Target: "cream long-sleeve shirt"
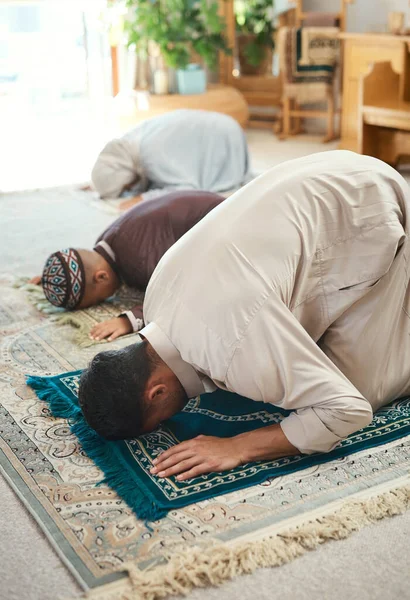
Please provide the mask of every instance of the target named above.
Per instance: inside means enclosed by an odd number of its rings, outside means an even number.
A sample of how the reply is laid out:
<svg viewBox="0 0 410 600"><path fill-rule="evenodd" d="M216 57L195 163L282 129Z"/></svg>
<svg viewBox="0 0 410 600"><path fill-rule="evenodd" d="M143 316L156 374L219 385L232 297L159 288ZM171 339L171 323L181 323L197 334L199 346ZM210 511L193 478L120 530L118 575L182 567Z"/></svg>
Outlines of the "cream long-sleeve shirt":
<svg viewBox="0 0 410 600"><path fill-rule="evenodd" d="M179 378L189 397L220 387L258 401L264 401L294 411L280 423L284 433L290 442L302 452L329 451L345 437L369 423L374 409L410 390L410 309L407 264L409 251L407 213L410 199L408 185L394 169L376 159L333 150L284 163L267 172L230 197L181 238L163 257L154 272L147 289L144 306L144 320L148 325L141 332Z"/></svg>

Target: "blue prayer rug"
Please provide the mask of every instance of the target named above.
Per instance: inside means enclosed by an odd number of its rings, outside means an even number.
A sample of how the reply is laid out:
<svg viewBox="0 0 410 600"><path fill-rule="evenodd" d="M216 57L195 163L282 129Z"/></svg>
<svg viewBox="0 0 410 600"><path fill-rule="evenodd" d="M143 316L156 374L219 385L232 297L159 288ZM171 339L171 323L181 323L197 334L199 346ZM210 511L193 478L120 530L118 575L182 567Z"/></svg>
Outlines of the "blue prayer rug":
<svg viewBox="0 0 410 600"><path fill-rule="evenodd" d="M229 437L279 422L289 413L272 405L253 401L221 390L190 400L183 411L164 423L155 431L128 441L106 441L86 424L77 400L79 382L81 370L52 377L28 377L27 382L35 391L39 398L48 402L53 416L68 419L73 433L77 436L84 451L104 473L104 481L121 496L141 519L155 520L164 516L171 510L257 484L269 479L333 460L410 434L410 397L400 399L379 410L375 415L371 424L350 436L328 454L301 455L273 460L250 463L225 472L207 474L187 481L179 481L174 477L163 479L150 475L153 460L162 452L176 444L201 434L222 437Z"/></svg>

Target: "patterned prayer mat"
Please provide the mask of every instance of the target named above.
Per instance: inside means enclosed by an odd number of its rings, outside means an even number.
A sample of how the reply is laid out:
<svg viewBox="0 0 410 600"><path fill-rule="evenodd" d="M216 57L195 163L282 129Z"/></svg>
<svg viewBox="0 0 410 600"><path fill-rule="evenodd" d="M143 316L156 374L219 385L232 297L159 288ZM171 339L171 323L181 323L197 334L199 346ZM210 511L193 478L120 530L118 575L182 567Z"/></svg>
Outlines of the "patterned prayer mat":
<svg viewBox="0 0 410 600"><path fill-rule="evenodd" d="M48 402L53 416L71 419L71 430L78 438L83 449L105 474L104 481L120 495L135 512L138 517L152 521L165 516L169 511L253 485L260 484L269 479L328 462L405 436L410 433L410 397L403 398L379 410L370 425L350 436L331 452L326 454L302 455L248 464L225 472L207 474L187 481L179 482L176 477L162 478L151 475L149 471L158 455L172 446L201 434L228 437L280 422L289 412L265 403L257 403L238 395L220 390L189 401L183 411L164 423L155 431L132 440L111 442L104 440L87 425L78 406L78 388L82 370L50 377L29 377L27 382L37 393L40 398Z"/></svg>
<svg viewBox="0 0 410 600"><path fill-rule="evenodd" d="M211 564L215 558L220 566L227 555L239 565L237 546L267 538L274 540L279 531L280 555L271 560L265 546L261 546L266 563L244 560L242 571L226 561L228 574L252 571L250 564L282 564L300 554L301 526L310 521L321 530L310 536L305 548L312 548L326 539L342 537L370 519L363 520L363 510L377 518L404 510L408 503L404 496L399 508L392 509L391 498L398 502L399 496L390 490L403 487L408 480L410 452L409 436L363 450L320 465L307 466L298 472L271 478L247 488L204 499L184 507L170 510L166 517L147 523L138 519L126 503L102 481L103 473L86 454L64 419L52 417L48 403L39 400L34 391L26 385L26 375L47 376L83 369L94 354L107 346L103 345L81 348L73 342L76 331L72 326L58 326L31 303L23 290L14 288L6 278L0 279L0 464L3 474L37 521L62 559L85 589L116 580L108 586L113 592L103 597L119 600L125 578L116 571L131 563L146 578L139 589L147 591L143 598L155 598L156 581L146 568L160 564L171 554L175 557L176 551L189 551L190 558L199 569L199 556L209 556L213 583L225 577L219 569L217 578ZM358 517L356 512L335 529L336 516L342 518L352 499L365 504ZM99 309L88 309L87 318L91 324L99 320ZM291 538L282 532L298 526L298 535ZM111 348L130 343L130 338L113 342ZM223 557L212 548L222 544L226 551ZM387 493L391 500L380 502L375 501ZM335 515L329 526L326 515ZM196 581L205 581L199 572ZM199 554L193 547L204 549ZM169 577L166 568L160 570Z"/></svg>

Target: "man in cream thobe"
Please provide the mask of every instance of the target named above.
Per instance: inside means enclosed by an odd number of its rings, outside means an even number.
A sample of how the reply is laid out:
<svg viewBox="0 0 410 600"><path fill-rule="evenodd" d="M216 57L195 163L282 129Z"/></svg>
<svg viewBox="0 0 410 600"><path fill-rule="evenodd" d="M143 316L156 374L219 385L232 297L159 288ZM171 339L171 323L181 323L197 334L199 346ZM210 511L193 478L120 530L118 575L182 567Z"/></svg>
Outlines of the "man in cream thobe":
<svg viewBox="0 0 410 600"><path fill-rule="evenodd" d="M144 316L148 326L140 332L174 371L190 396L212 389L210 382L204 382L203 374L218 387L232 391L257 401L263 401L295 411L280 424L288 440L303 453L331 450L339 441L370 422L373 410L410 391L410 330L408 213L410 190L403 178L392 168L376 159L342 151L332 151L294 160L278 166L259 177L215 209L168 251L155 270L145 295Z"/></svg>
<svg viewBox="0 0 410 600"><path fill-rule="evenodd" d="M119 353L102 353L92 363L80 391L80 404L89 414L97 410L96 428L106 426L98 420L105 410L105 423L115 424L115 436L133 435L132 420L123 418L139 401L148 417L134 427L147 431L180 407L183 399L214 390L216 386L258 401L264 401L293 411L281 423L227 439L208 437L184 442L163 453L152 470L161 476L177 475L182 480L206 472L232 468L243 462L300 453L328 452L347 436L371 422L374 409L410 392L410 326L408 213L410 193L407 183L395 170L377 159L334 150L283 163L262 175L213 210L178 241L162 258L149 281L143 309L146 326L140 333L144 341L129 350L128 355L155 357L150 375L137 399L132 384L128 389L113 380L104 381L105 397L98 398L100 379L120 357ZM129 363L130 382L142 379L133 357Z"/></svg>

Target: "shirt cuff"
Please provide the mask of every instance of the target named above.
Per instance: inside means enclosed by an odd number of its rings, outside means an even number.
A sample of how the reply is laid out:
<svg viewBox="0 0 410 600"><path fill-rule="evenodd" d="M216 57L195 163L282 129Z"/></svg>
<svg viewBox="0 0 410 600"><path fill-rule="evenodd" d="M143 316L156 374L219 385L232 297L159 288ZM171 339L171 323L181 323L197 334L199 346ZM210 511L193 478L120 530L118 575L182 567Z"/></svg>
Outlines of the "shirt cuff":
<svg viewBox="0 0 410 600"><path fill-rule="evenodd" d="M335 448L343 439L329 430L319 418L312 408L305 408L292 413L280 423L282 430L289 442L299 450L303 454L311 454L317 452L328 452Z"/></svg>
<svg viewBox="0 0 410 600"><path fill-rule="evenodd" d="M133 332L137 332L143 328L144 326L143 320L140 318L136 318L132 312L133 311L127 311L123 313L122 312L120 316L126 316L129 320L133 328Z"/></svg>

